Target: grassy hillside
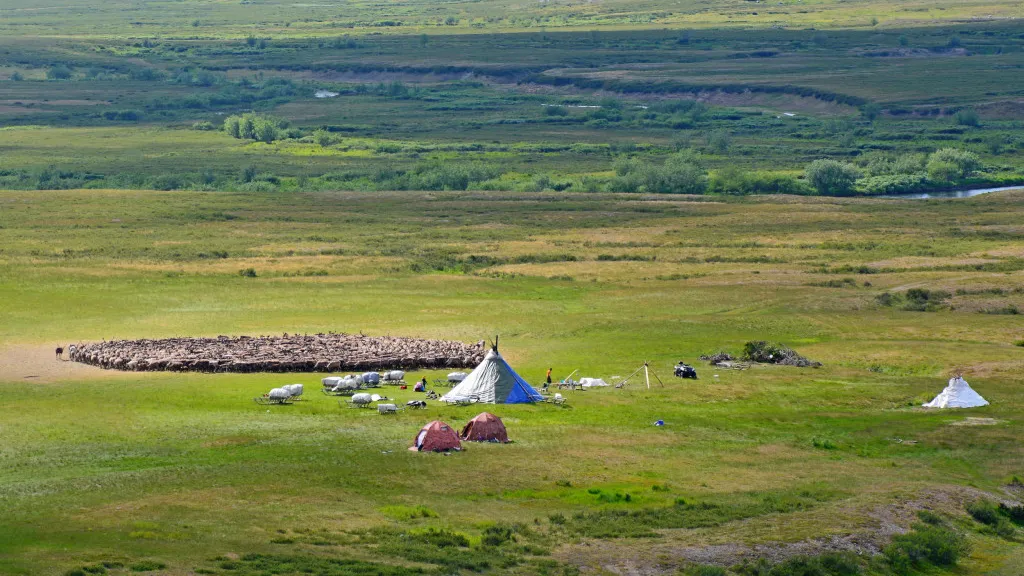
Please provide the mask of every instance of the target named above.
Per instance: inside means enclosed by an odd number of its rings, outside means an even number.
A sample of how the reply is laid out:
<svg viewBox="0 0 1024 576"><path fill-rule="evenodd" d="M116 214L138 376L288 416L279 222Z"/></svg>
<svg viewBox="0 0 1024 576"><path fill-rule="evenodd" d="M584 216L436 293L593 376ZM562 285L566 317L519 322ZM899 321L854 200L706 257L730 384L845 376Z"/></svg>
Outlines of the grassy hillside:
<svg viewBox="0 0 1024 576"><path fill-rule="evenodd" d="M659 191L658 185L629 183L621 167L631 162L657 170L673 153L686 152L710 181L705 191L732 193L840 193L809 185L803 173L812 160L832 157L860 170L858 193L907 192L1024 182L1021 164L1021 61L1024 28L1012 21L962 22L952 17L936 22L855 28L682 28L513 31L498 27L471 34L450 25L424 35L388 25L388 34L345 28L302 35L280 34L265 21L249 35L234 36L229 20L211 26L208 35L170 36L146 32L53 38L32 36L28 27L0 39L0 107L1 185L6 188L311 189L335 190L446 189L613 191ZM930 169L919 156L948 147L978 155L978 168L966 174ZM271 118L276 127L264 137L229 138L220 133L226 118L248 112ZM465 174L419 177L435 170L442 162ZM245 4L229 8L264 10L272 4ZM156 22L167 6L156 5L151 12ZM906 160L897 174L891 165ZM177 9L199 6L176 2Z"/></svg>
<svg viewBox="0 0 1024 576"><path fill-rule="evenodd" d="M77 569L178 574L385 574L469 572L537 574L637 566L666 574L699 563L738 566L744 557L828 553L830 540L875 553L927 507L973 544L954 573L1015 574L1023 564L1018 528L999 534L965 515L965 505L992 494L1007 498L1024 469L1019 437L1024 332L1014 311L1021 308L1020 193L1000 193L963 201L893 201L781 198L723 202L631 195L400 193L241 194L185 192L0 192L0 354L6 402L0 472L0 573L60 574ZM439 417L458 427L480 409L441 407L389 417L344 408L316 391L320 375L121 374L53 361L52 346L104 338L329 331L476 339L501 333L504 354L527 379L537 383L547 368L614 380L647 359L666 384L568 393L568 406L496 406L516 443L476 446L450 457L405 451L419 425ZM738 372L699 366L700 381L679 381L668 376L675 361L722 349L736 353L748 339L780 340L825 365L821 368L760 367ZM993 406L961 412L927 412L914 407L937 393L957 368ZM286 380L306 383L308 400L289 407L258 407L251 398ZM889 561L842 557L864 574L890 574ZM933 300L919 311L908 289L925 289ZM386 388L401 401L418 395Z"/></svg>

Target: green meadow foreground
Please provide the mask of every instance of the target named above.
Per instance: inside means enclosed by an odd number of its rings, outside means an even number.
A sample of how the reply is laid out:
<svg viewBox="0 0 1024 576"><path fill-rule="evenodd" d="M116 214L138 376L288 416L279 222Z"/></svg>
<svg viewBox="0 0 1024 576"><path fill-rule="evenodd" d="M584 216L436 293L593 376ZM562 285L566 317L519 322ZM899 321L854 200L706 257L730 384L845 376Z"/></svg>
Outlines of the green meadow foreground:
<svg viewBox="0 0 1024 576"><path fill-rule="evenodd" d="M1024 321L1024 190L996 193L967 200L913 201L779 197L722 198L602 194L344 193L263 194L92 190L0 192L0 574L395 574L725 574L770 574L764 558L781 574L980 574L1009 576L1024 573L1023 528L1006 519L982 525L964 510L980 501L1019 503L1024 475ZM331 330L477 341L500 333L503 354L524 377L537 384L546 370L615 380L648 359L665 386L566 392L568 405L487 406L505 420L514 444L472 446L451 456L406 451L420 425L438 417L459 428L482 407L431 407L389 417L343 407L318 392L320 374L277 375L116 373L53 359L54 346L99 339L232 334L310 333ZM717 370L700 363L698 381L671 379L671 365L758 339L783 342L825 365L821 368L757 367L744 371ZM970 547L952 568L922 557L899 565L889 539L916 524L964 534ZM961 411L926 411L917 407L939 392L957 369L992 406ZM291 406L258 406L250 399L288 381L306 383L306 400ZM403 403L419 394L384 388Z"/></svg>

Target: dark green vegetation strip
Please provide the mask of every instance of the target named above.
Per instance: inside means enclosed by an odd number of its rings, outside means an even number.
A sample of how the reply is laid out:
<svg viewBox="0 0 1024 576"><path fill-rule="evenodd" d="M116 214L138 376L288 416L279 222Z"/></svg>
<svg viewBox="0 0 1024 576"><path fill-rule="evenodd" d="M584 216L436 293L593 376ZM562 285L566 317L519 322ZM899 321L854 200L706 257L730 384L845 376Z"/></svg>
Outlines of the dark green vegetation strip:
<svg viewBox="0 0 1024 576"><path fill-rule="evenodd" d="M629 537L633 538L658 537L658 529L702 528L718 526L731 521L750 518L775 513L787 513L810 509L820 502L830 500L833 496L804 490L793 494L753 494L738 498L736 502L717 503L701 502L689 502L682 498L677 499L672 507L632 510L609 509L592 512L580 512L569 518L559 515L548 518L552 523L578 535L595 538Z"/></svg>

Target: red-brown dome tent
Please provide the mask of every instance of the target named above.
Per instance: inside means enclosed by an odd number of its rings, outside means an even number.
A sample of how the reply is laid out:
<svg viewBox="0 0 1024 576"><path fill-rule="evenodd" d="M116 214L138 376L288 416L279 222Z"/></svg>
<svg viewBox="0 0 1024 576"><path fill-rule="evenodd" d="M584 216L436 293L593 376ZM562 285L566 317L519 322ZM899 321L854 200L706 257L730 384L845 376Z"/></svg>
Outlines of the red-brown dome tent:
<svg viewBox="0 0 1024 576"><path fill-rule="evenodd" d="M445 423L438 420L425 425L416 435L413 446L408 449L411 451L431 451L436 452L462 449L460 440L455 430Z"/></svg>
<svg viewBox="0 0 1024 576"><path fill-rule="evenodd" d="M508 443L509 441L506 429L500 418L488 412L484 412L471 419L462 430L460 435L463 440L482 442L495 442Z"/></svg>

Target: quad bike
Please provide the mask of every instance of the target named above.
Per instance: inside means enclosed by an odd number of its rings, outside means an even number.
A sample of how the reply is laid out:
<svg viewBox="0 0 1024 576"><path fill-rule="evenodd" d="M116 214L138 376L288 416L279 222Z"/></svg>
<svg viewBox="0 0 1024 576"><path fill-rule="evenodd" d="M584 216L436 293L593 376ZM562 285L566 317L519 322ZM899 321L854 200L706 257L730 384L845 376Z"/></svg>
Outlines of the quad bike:
<svg viewBox="0 0 1024 576"><path fill-rule="evenodd" d="M688 379L698 379L697 373L694 367L681 362L674 367L674 375L679 378Z"/></svg>

